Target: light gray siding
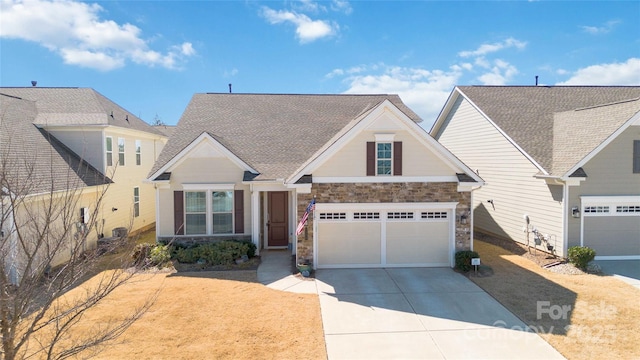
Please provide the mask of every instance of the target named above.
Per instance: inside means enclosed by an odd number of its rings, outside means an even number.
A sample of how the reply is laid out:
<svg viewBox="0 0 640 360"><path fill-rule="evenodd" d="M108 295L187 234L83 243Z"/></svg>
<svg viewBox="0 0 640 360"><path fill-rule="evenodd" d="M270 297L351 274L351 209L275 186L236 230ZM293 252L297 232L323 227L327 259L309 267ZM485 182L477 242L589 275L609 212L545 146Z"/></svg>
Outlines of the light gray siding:
<svg viewBox="0 0 640 360"><path fill-rule="evenodd" d="M640 140L640 129L636 126L631 126L603 149L583 166L588 178L577 187L570 187L569 207L578 206L582 209L580 196L640 196L640 174L633 173L633 140ZM595 218L591 217L584 218L584 245L594 247L598 256L615 256L640 255L640 216L621 217L613 215ZM569 238L569 246L580 245L581 230L580 225L581 219L569 218L568 234Z"/></svg>
<svg viewBox="0 0 640 360"><path fill-rule="evenodd" d="M534 177L540 170L521 152L469 102L460 96L455 103L436 138L473 170L477 170L486 183L482 188L474 191L474 224L477 229L521 242L526 243L528 234L523 231L525 224L523 217L528 214L532 226L537 228L541 233L552 235L556 240L556 248L562 253L562 201L563 189L561 185L547 185L545 181ZM529 234L532 244L534 238Z"/></svg>

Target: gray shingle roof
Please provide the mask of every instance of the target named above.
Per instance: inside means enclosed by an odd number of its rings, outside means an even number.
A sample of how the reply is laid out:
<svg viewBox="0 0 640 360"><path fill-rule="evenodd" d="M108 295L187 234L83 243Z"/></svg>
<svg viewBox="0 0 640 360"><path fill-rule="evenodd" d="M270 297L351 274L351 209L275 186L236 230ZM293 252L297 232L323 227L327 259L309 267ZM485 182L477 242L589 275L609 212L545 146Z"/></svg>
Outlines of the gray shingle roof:
<svg viewBox="0 0 640 360"><path fill-rule="evenodd" d="M563 175L605 140L638 112L640 111L640 99L632 100L556 113L554 117L554 124L553 163L552 174Z"/></svg>
<svg viewBox="0 0 640 360"><path fill-rule="evenodd" d="M33 123L43 126L88 125L108 125L138 130L159 135L165 135L160 131L156 129L91 88L57 88L35 87L1 87L0 92L5 94L36 102L37 113Z"/></svg>
<svg viewBox="0 0 640 360"><path fill-rule="evenodd" d="M389 100L411 119L417 122L421 121L418 115L408 108L397 95L301 95L279 94L209 94L194 95L182 116L175 131L164 148L149 176L155 173L205 131L250 166L261 173L255 180L284 179L291 175L320 148L352 121L373 108L385 100Z"/></svg>
<svg viewBox="0 0 640 360"><path fill-rule="evenodd" d="M106 177L87 163L59 141L44 130L40 129L33 123L38 115L37 106L35 102L0 94L0 170L3 174L3 180L11 183L12 192L18 192L16 189L22 187L19 192L24 195L69 189L73 189L110 183L110 179Z"/></svg>
<svg viewBox="0 0 640 360"><path fill-rule="evenodd" d="M554 114L567 111L628 100L640 97L640 86L459 86L458 89L468 98L540 165L549 173L554 172L554 144L558 148L558 143L575 141L576 132L568 132L554 136ZM611 125L585 128L580 136L595 148L598 140L611 134ZM599 122L610 122L611 118L599 118ZM560 153L558 160L567 161ZM561 145L558 151L564 151ZM566 163L561 166L566 168ZM575 121L580 122L579 118Z"/></svg>

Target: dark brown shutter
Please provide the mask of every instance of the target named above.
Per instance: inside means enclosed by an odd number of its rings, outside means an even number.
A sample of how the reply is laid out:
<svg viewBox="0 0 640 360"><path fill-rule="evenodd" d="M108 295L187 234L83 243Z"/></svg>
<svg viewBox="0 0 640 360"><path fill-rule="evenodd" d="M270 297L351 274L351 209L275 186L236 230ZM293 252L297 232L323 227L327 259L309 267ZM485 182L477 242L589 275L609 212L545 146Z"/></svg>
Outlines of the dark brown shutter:
<svg viewBox="0 0 640 360"><path fill-rule="evenodd" d="M633 153L633 173L640 173L640 140L634 140Z"/></svg>
<svg viewBox="0 0 640 360"><path fill-rule="evenodd" d="M398 176L402 175L402 142L394 142L393 149L393 175L397 175Z"/></svg>
<svg viewBox="0 0 640 360"><path fill-rule="evenodd" d="M174 191L174 231L175 235L184 235L184 196L183 191Z"/></svg>
<svg viewBox="0 0 640 360"><path fill-rule="evenodd" d="M234 233L239 234L244 233L244 196L243 198L244 190L234 190L234 210L235 226Z"/></svg>
<svg viewBox="0 0 640 360"><path fill-rule="evenodd" d="M375 142L367 142L366 147L366 175L369 176L375 176L375 168L376 170L375 161L376 157L375 150Z"/></svg>

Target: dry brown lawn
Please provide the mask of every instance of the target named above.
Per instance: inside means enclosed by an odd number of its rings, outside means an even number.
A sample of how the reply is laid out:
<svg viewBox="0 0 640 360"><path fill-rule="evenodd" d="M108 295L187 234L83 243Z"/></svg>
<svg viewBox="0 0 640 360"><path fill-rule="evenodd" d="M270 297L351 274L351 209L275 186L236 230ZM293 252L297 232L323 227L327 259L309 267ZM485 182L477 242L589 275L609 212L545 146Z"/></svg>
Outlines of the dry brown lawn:
<svg viewBox="0 0 640 360"><path fill-rule="evenodd" d="M540 335L568 359L640 359L640 292L635 288L613 277L588 274L578 275L568 275L552 273L531 261L497 246L476 239L474 246L484 263L492 268L494 274L486 277L470 275L471 280L481 287L526 323L536 329ZM541 304L539 308L550 310L551 314L543 312L538 316L538 301L549 301L548 305ZM561 306L571 306L566 319L562 318Z"/></svg>
<svg viewBox="0 0 640 360"><path fill-rule="evenodd" d="M226 271L222 272L164 273L136 275L135 281L119 289L108 297L105 303L91 310L83 319L79 331L88 331L92 328L125 316L156 293L158 297L152 307L114 343L105 346L95 358L100 359L289 359L297 358L312 359L326 359L326 354L318 295L288 293L270 289L256 282L256 271ZM81 285L64 296L73 296L74 292L83 290ZM98 275L87 282L95 281Z"/></svg>

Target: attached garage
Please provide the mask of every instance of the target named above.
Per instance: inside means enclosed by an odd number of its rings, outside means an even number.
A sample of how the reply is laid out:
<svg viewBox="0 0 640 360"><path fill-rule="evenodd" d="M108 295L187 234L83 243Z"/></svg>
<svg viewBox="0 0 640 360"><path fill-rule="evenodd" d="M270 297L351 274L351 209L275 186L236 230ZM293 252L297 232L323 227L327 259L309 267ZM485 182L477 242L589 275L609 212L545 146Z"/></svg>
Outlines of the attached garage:
<svg viewBox="0 0 640 360"><path fill-rule="evenodd" d="M581 200L582 204L582 245L590 247L596 251L596 259L604 260L611 259L640 259L640 196L583 196Z"/></svg>
<svg viewBox="0 0 640 360"><path fill-rule="evenodd" d="M317 204L314 216L314 245L315 263L319 268L410 267L427 267L452 266L455 233L454 224L455 203L330 203Z"/></svg>

